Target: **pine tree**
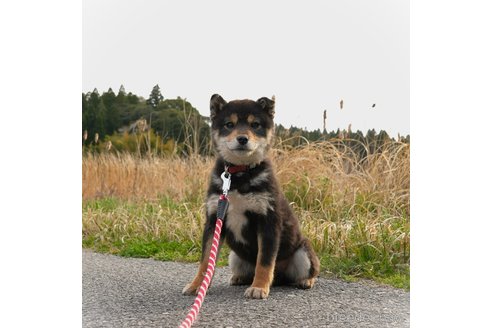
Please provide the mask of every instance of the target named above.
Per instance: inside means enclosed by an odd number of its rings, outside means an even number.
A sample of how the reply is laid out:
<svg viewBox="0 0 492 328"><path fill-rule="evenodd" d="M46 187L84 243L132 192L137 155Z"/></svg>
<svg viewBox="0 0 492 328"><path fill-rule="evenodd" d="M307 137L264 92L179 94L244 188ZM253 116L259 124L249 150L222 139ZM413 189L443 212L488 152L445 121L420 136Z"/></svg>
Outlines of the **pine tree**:
<svg viewBox="0 0 492 328"><path fill-rule="evenodd" d="M126 91L123 85L121 85L119 89L118 95L120 95L120 94L124 96L126 96Z"/></svg>
<svg viewBox="0 0 492 328"><path fill-rule="evenodd" d="M125 89L123 85L121 85L118 93L116 98L116 102L119 104L121 104L125 103L127 99L126 98L126 93Z"/></svg>
<svg viewBox="0 0 492 328"><path fill-rule="evenodd" d="M113 106L115 102L116 98L116 96L112 89L113 88L109 88L107 92L103 93L103 95L101 96L106 107L107 108L109 108Z"/></svg>
<svg viewBox="0 0 492 328"><path fill-rule="evenodd" d="M147 99L147 104L151 105L154 109L157 108L158 104L162 101L165 99L164 98L161 93L159 85L157 84L158 85L154 86L152 90L148 100Z"/></svg>
<svg viewBox="0 0 492 328"><path fill-rule="evenodd" d="M105 93L103 93L102 98L104 104L106 108L105 126L105 130L106 134L112 134L119 128L121 124L120 115L116 101L117 97L111 88Z"/></svg>
<svg viewBox="0 0 492 328"><path fill-rule="evenodd" d="M98 91L96 87L91 93L88 93L89 101L89 103L95 107L96 107L100 100L99 92Z"/></svg>
<svg viewBox="0 0 492 328"><path fill-rule="evenodd" d="M88 138L87 142L91 142L94 141L95 134L98 133L101 138L105 136L105 124L106 108L102 99L99 94L96 88L94 91L86 95L85 114L85 125L84 130L88 130Z"/></svg>

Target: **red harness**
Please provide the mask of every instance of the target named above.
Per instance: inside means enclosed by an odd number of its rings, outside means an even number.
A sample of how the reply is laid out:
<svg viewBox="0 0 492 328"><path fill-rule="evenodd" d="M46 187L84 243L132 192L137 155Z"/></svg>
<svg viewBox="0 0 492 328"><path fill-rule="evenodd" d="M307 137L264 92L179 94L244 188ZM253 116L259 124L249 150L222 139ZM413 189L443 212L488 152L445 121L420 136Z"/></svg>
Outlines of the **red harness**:
<svg viewBox="0 0 492 328"><path fill-rule="evenodd" d="M234 174L240 172L244 172L248 170L249 170L250 167L247 165L234 165L232 166L228 166L227 170L230 174Z"/></svg>

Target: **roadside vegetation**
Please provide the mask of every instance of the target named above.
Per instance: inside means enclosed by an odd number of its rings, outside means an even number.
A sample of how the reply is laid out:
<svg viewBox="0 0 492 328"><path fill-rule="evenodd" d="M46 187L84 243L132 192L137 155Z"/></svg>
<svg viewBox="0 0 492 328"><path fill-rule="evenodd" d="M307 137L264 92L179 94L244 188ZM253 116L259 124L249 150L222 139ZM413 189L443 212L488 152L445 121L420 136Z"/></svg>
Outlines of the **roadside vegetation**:
<svg viewBox="0 0 492 328"><path fill-rule="evenodd" d="M339 277L349 280L367 278L409 290L410 235L410 142L385 138L375 142L362 138L352 138L348 135L314 142L310 142L301 136L278 138L277 146L271 152L281 186L299 219L303 232L311 241L321 260L322 274ZM83 195L83 246L97 251L133 257L150 257L155 259L194 262L200 260L201 236L204 223L204 201L209 172L214 161L213 157L190 151L184 155L172 150L174 145L167 142L168 152L141 152L134 154L112 150L85 151L82 163ZM225 246L221 251L220 265L226 264L228 250ZM197 149L206 149L200 143Z"/></svg>

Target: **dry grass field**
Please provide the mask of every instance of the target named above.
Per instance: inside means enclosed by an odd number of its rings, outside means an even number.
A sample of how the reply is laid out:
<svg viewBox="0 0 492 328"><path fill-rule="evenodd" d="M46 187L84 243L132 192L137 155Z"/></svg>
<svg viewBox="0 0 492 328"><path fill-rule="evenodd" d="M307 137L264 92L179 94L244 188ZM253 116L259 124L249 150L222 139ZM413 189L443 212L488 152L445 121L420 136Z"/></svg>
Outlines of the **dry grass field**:
<svg viewBox="0 0 492 328"><path fill-rule="evenodd" d="M368 155L360 160L351 148L336 140L315 143L296 148L279 145L271 154L281 186L299 218L303 232L311 241L321 260L323 272L350 279L361 277L368 278L409 289L410 193L410 144L391 141L386 143L377 151L370 151L366 145L358 145L367 148ZM104 154L84 155L82 166L83 191L83 242L85 247L126 256L143 256L166 260L197 261L200 252L201 233L204 222L204 200L210 170L215 160L210 157L138 157L127 154Z"/></svg>

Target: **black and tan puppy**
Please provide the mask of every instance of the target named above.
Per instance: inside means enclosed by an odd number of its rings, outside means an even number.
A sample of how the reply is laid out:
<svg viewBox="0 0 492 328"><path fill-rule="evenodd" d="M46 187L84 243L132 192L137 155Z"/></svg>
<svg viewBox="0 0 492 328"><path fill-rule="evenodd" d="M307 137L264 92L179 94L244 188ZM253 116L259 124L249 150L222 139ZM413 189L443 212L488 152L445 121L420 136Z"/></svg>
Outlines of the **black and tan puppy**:
<svg viewBox="0 0 492 328"><path fill-rule="evenodd" d="M227 102L219 95L213 95L210 104L212 127L212 136L217 155L217 160L211 175L206 207L207 219L203 235L202 258L198 272L193 281L184 288L183 294L193 294L197 292L206 271L216 220L218 199L222 192L222 181L220 177L226 165L230 167L231 177L231 187L229 193L229 205L221 236L221 244L225 239L230 248L229 264L232 270L231 285L252 284L245 292L246 297L259 299L267 298L272 284L292 284L302 288L312 288L319 272L319 261L308 240L301 235L298 221L281 191L274 174L271 162L267 157L274 130L274 100L264 97L256 101L248 100L238 100Z"/></svg>

